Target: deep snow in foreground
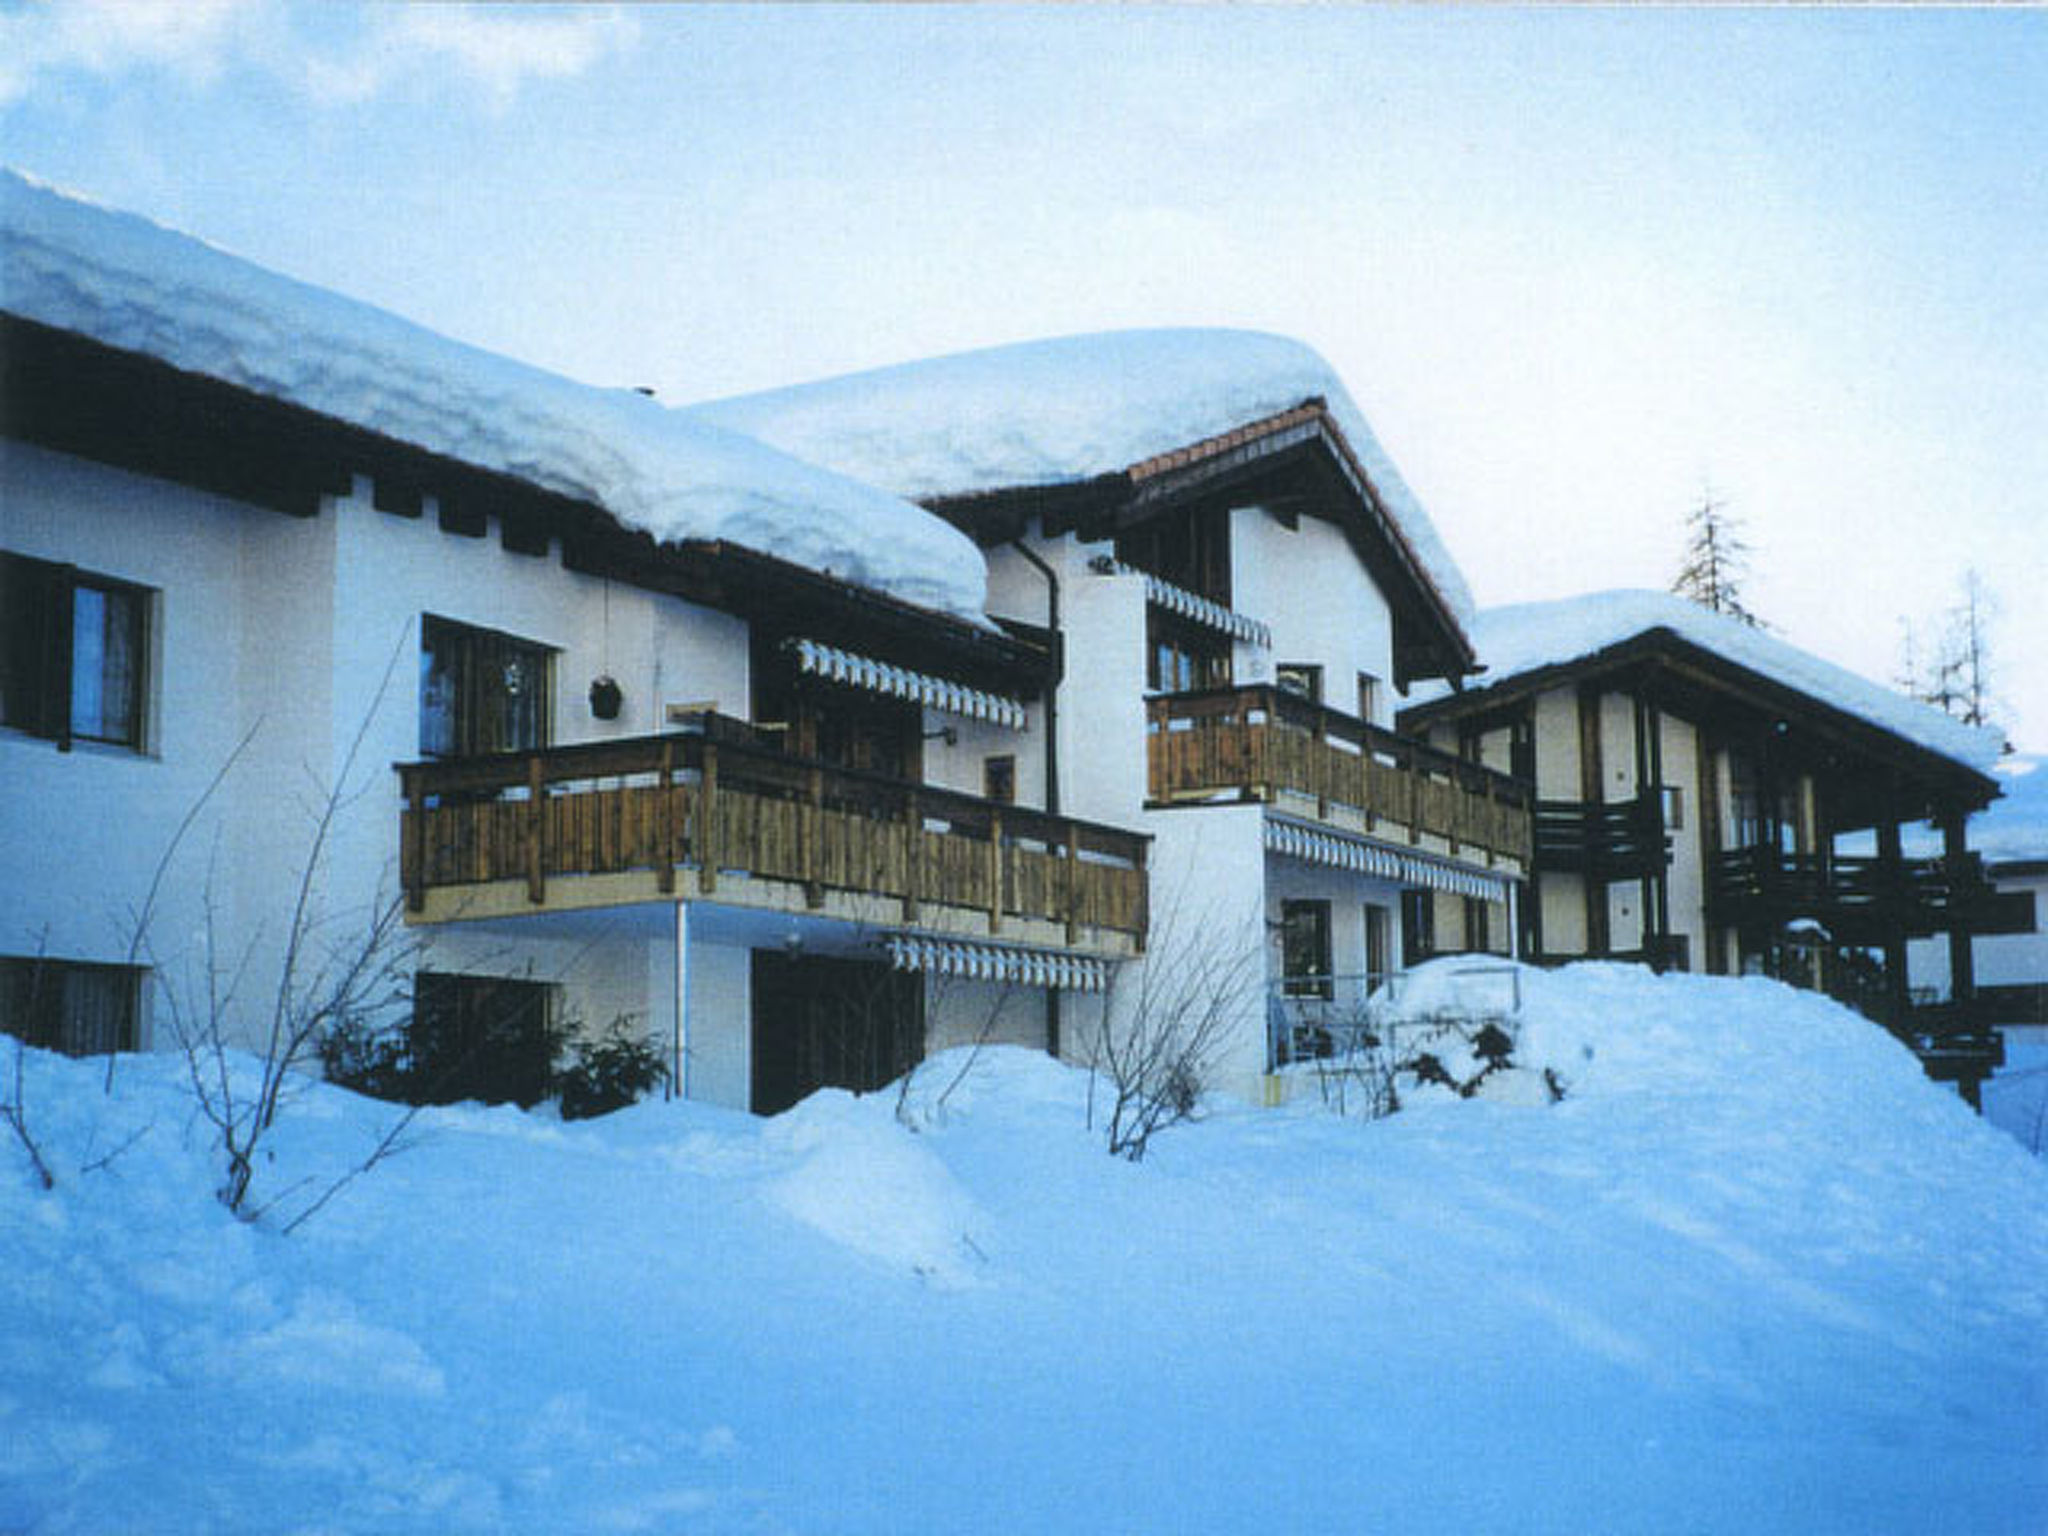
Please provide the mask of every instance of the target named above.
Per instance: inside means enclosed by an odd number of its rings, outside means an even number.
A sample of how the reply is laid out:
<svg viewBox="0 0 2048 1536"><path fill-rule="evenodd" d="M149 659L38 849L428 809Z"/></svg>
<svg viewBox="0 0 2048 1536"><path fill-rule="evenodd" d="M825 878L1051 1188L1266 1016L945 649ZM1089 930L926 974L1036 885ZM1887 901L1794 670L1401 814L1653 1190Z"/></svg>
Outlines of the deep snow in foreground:
<svg viewBox="0 0 2048 1536"><path fill-rule="evenodd" d="M232 1220L213 1201L204 1137L168 1059L123 1060L109 1101L95 1064L30 1054L26 1101L61 1184L41 1193L12 1144L0 1153L0 1529L947 1531L2041 1531L2048 1510L2048 1174L1938 1087L1878 1030L1820 1000L1757 981L1656 980L1619 967L1529 976L1522 1056L1569 1079L1563 1104L1435 1100L1367 1124L1305 1104L1277 1112L1225 1108L1160 1136L1142 1165L1110 1159L1087 1127L1088 1077L1016 1049L928 1062L899 1123L893 1095L822 1094L775 1121L659 1102L583 1125L498 1108L427 1111L406 1153L366 1176L294 1236ZM314 1086L291 1107L257 1190L288 1210L381 1134L390 1108Z"/></svg>

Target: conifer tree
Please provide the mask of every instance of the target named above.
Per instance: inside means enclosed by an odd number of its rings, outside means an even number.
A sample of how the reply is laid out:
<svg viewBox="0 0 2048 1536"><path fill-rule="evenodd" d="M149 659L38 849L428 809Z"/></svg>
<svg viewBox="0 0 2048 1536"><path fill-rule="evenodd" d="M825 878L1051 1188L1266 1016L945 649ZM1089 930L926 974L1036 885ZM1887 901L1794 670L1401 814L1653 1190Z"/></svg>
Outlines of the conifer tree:
<svg viewBox="0 0 2048 1536"><path fill-rule="evenodd" d="M1752 627L1761 627L1761 620L1742 603L1741 586L1747 578L1750 547L1741 536L1741 523L1727 512L1726 503L1707 491L1687 517L1687 543L1683 562L1671 588L1674 593L1714 612L1724 614Z"/></svg>

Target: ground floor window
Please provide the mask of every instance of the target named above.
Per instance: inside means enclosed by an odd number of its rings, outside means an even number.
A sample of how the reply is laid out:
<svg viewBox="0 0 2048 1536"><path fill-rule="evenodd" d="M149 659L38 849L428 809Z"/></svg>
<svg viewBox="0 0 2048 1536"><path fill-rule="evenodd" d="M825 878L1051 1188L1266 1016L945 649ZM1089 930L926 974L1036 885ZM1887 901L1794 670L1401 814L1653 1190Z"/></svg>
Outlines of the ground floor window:
<svg viewBox="0 0 2048 1536"><path fill-rule="evenodd" d="M1333 995L1330 902L1322 900L1283 900L1281 925L1283 990L1288 997L1330 999Z"/></svg>
<svg viewBox="0 0 2048 1536"><path fill-rule="evenodd" d="M879 962L754 951L751 1109L758 1114L777 1114L824 1087L840 1087L856 1092L871 1092L893 1082L923 1057L925 1027L923 978Z"/></svg>
<svg viewBox="0 0 2048 1536"><path fill-rule="evenodd" d="M1364 906L1364 923L1367 981L1368 989L1377 988L1387 980L1393 970L1392 925L1392 911L1383 905L1369 903Z"/></svg>
<svg viewBox="0 0 2048 1536"><path fill-rule="evenodd" d="M0 957L0 1031L34 1046L79 1056L136 1049L140 969L133 967L36 958Z"/></svg>
<svg viewBox="0 0 2048 1536"><path fill-rule="evenodd" d="M1402 893L1403 966L1412 968L1433 957L1436 953L1434 892L1427 890L1409 890Z"/></svg>
<svg viewBox="0 0 2048 1536"><path fill-rule="evenodd" d="M511 1102L527 1108L548 1097L558 1037L553 986L529 980L422 971L415 976L414 1011L408 1034L410 1091L413 1102L441 1104L475 1100L487 1103Z"/></svg>

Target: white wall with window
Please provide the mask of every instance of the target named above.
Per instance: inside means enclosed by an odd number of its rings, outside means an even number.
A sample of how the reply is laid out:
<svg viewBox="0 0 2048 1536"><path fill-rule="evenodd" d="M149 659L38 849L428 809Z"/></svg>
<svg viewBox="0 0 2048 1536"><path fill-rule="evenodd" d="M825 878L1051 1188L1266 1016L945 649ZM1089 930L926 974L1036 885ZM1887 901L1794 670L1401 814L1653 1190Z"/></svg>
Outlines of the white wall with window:
<svg viewBox="0 0 2048 1536"><path fill-rule="evenodd" d="M1233 608L1266 623L1273 632L1269 666L1287 663L1320 668L1323 703L1345 714L1357 712L1360 676L1383 680L1393 676L1391 613L1382 595L1340 528L1318 518L1302 517L1292 526L1260 508L1248 507L1233 511L1231 544ZM1371 723L1391 725L1392 690L1377 689L1379 714ZM1242 677L1242 682L1274 682L1276 676Z"/></svg>

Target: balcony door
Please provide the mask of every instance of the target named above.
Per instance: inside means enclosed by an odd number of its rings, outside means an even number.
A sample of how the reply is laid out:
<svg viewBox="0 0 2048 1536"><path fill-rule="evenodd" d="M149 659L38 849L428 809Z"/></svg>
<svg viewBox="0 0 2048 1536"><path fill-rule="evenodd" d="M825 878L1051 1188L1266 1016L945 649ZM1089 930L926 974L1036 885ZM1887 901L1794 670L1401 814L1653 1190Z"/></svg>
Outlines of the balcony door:
<svg viewBox="0 0 2048 1536"><path fill-rule="evenodd" d="M921 780L923 764L923 712L918 703L802 674L785 648L771 639L756 638L751 661L753 722L791 754L839 767L914 782Z"/></svg>
<svg viewBox="0 0 2048 1536"><path fill-rule="evenodd" d="M551 741L551 678L553 653L549 648L503 633L429 615L422 619L419 710L421 755L430 758L464 757L503 751L527 751L546 747Z"/></svg>
<svg viewBox="0 0 2048 1536"><path fill-rule="evenodd" d="M922 1058L924 1033L922 977L876 962L758 950L753 952L751 1109L758 1114L777 1114L824 1087L840 1087L862 1094L888 1085Z"/></svg>

